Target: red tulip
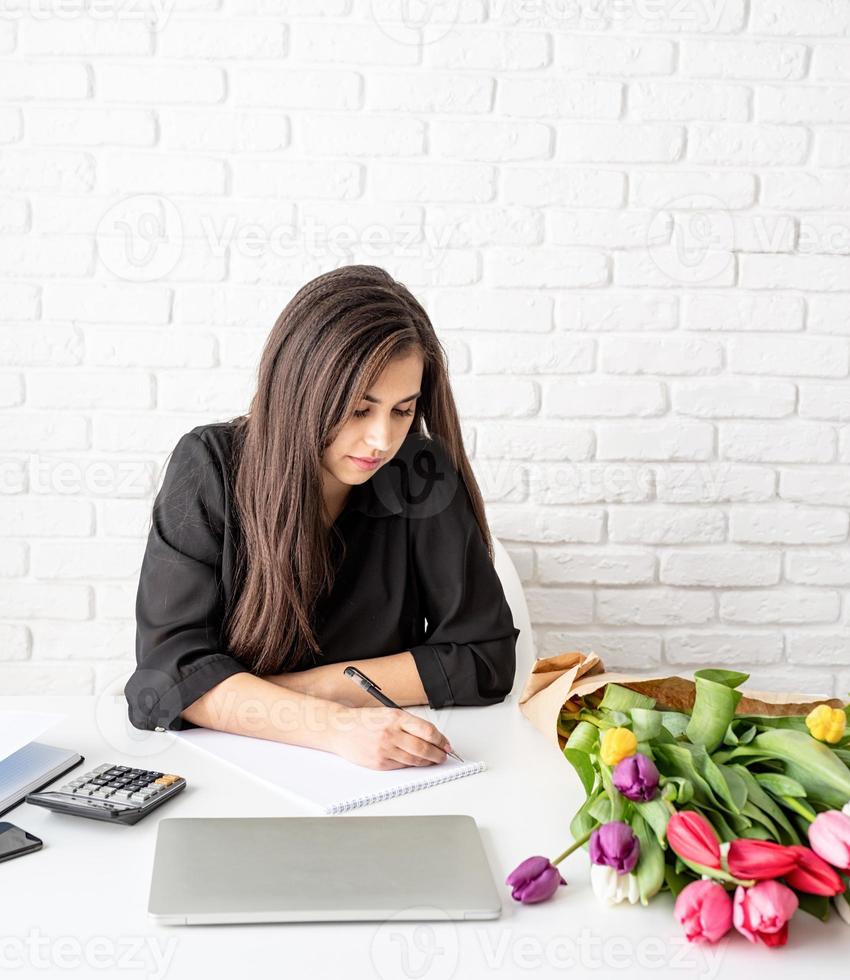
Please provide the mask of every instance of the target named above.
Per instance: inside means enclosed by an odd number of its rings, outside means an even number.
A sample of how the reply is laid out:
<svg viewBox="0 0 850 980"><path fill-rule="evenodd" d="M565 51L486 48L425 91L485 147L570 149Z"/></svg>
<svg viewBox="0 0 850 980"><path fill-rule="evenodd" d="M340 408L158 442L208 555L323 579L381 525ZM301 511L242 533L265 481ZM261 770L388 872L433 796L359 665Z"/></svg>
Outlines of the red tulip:
<svg viewBox="0 0 850 980"><path fill-rule="evenodd" d="M756 839L741 838L730 842L727 858L728 871L737 878L760 881L783 877L797 867L798 859L791 849L775 842Z"/></svg>
<svg viewBox="0 0 850 980"><path fill-rule="evenodd" d="M675 853L685 860L712 869L720 869L721 865L719 841L712 827L707 820L695 811L683 810L672 814L668 821L666 833L668 842Z"/></svg>
<svg viewBox="0 0 850 980"><path fill-rule="evenodd" d="M834 868L807 847L796 845L787 848L796 856L796 867L790 872L784 875L785 881L793 888L802 892L829 897L841 894L845 889L844 882Z"/></svg>

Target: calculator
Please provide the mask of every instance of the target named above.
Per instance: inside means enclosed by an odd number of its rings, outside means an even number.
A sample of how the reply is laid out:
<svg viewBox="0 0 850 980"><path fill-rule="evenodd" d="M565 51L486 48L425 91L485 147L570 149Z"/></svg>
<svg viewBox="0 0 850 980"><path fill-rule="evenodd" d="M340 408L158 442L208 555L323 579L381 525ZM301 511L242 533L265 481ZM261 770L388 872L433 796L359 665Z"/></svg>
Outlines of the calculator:
<svg viewBox="0 0 850 980"><path fill-rule="evenodd" d="M25 802L44 807L59 812L118 823L135 824L154 809L173 797L185 788L186 780L178 775L108 764L104 764L67 782L55 790L45 790L25 795Z"/></svg>

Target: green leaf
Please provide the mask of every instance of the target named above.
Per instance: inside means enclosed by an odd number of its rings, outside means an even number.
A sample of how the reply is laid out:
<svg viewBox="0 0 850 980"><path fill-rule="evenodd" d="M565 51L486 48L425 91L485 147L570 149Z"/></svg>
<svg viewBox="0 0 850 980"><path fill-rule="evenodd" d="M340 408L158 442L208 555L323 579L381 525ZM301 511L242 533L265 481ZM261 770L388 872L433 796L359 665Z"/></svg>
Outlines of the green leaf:
<svg viewBox="0 0 850 980"><path fill-rule="evenodd" d="M636 813L632 819L632 828L640 843L640 855L634 872L639 886L641 904L646 906L650 898L660 890L665 880L665 864L663 852L654 833L640 815Z"/></svg>
<svg viewBox="0 0 850 980"><path fill-rule="evenodd" d="M615 711L628 712L635 708L653 709L656 700L615 683L608 683L606 687L605 694L598 707Z"/></svg>
<svg viewBox="0 0 850 980"><path fill-rule="evenodd" d="M745 766L736 763L729 768L734 768L747 787L748 801L759 808L759 810L766 814L778 825L780 832L779 842L785 844L800 844L800 838L797 832L786 816L784 811L771 795L765 791L754 775Z"/></svg>
<svg viewBox="0 0 850 980"><path fill-rule="evenodd" d="M821 896L813 895L797 891L796 893L799 903L799 909L807 913L824 922L828 921L830 912L829 898L825 896Z"/></svg>
<svg viewBox="0 0 850 980"><path fill-rule="evenodd" d="M594 800L588 811L597 823L606 823L612 820L612 807L611 800L603 793Z"/></svg>
<svg viewBox="0 0 850 980"><path fill-rule="evenodd" d="M670 808L664 803L660 797L656 796L653 800L633 802L635 809L654 832L661 848L666 850L666 832L667 824L671 814Z"/></svg>
<svg viewBox="0 0 850 980"><path fill-rule="evenodd" d="M675 738L683 737L690 721L690 715L685 713L668 711L661 711L663 727Z"/></svg>
<svg viewBox="0 0 850 980"><path fill-rule="evenodd" d="M658 737L662 728L662 716L660 712L645 708L633 708L631 712L632 730L639 742L648 742Z"/></svg>
<svg viewBox="0 0 850 980"><path fill-rule="evenodd" d="M714 751L721 743L735 712L736 707L742 696L740 692L733 689L750 675L730 671L706 669L695 672L694 679L696 691L694 707L686 732L688 739L693 743L703 745L709 753Z"/></svg>
<svg viewBox="0 0 850 980"><path fill-rule="evenodd" d="M679 871L673 864L665 863L665 881L672 894L675 899L684 888L695 879L687 876ZM675 864L679 865L680 863L677 857Z"/></svg>
<svg viewBox="0 0 850 980"><path fill-rule="evenodd" d="M795 780L783 775L774 773L755 773L754 775L758 783L777 796L806 797L806 790L800 783Z"/></svg>
<svg viewBox="0 0 850 980"><path fill-rule="evenodd" d="M597 825L598 821L594 818L590 812L592 808L598 799L603 797L600 790L599 794L587 798L572 818L570 825L570 831L574 841L584 836Z"/></svg>
<svg viewBox="0 0 850 980"><path fill-rule="evenodd" d="M809 801L817 801L830 808L841 809L850 799L850 771L837 755L823 743L800 731L772 729L759 734L750 745L758 752L768 751L783 763L785 774L798 782L805 790Z"/></svg>

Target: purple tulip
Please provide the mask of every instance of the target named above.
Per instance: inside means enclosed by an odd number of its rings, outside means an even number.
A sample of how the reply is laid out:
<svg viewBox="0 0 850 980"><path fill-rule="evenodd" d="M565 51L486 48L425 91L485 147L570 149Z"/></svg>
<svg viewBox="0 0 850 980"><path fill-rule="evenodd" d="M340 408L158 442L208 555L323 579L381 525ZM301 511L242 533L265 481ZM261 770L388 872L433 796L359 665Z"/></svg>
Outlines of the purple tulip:
<svg viewBox="0 0 850 980"><path fill-rule="evenodd" d="M590 852L591 860L594 864L610 866L619 874L631 873L637 863L640 852L639 841L627 823L620 821L610 821L595 829L590 838Z"/></svg>
<svg viewBox="0 0 850 980"><path fill-rule="evenodd" d="M615 766L612 775L612 782L619 792L630 800L637 802L644 802L653 799L657 792L659 781L659 773L653 761L647 756L641 753L637 753L623 759Z"/></svg>
<svg viewBox="0 0 850 980"><path fill-rule="evenodd" d="M507 876L506 883L512 887L512 899L528 904L547 900L556 892L559 885L567 885L565 881L558 870L545 856L532 856L523 861Z"/></svg>

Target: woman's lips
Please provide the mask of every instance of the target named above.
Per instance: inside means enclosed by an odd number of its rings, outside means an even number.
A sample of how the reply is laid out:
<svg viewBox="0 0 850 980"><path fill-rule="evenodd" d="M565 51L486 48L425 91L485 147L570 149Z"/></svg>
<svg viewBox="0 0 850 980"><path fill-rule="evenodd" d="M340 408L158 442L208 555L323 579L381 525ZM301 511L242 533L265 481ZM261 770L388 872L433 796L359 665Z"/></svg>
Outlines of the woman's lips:
<svg viewBox="0 0 850 980"><path fill-rule="evenodd" d="M380 459L366 459L350 456L347 458L351 459L354 464L363 470L374 470L383 461Z"/></svg>

